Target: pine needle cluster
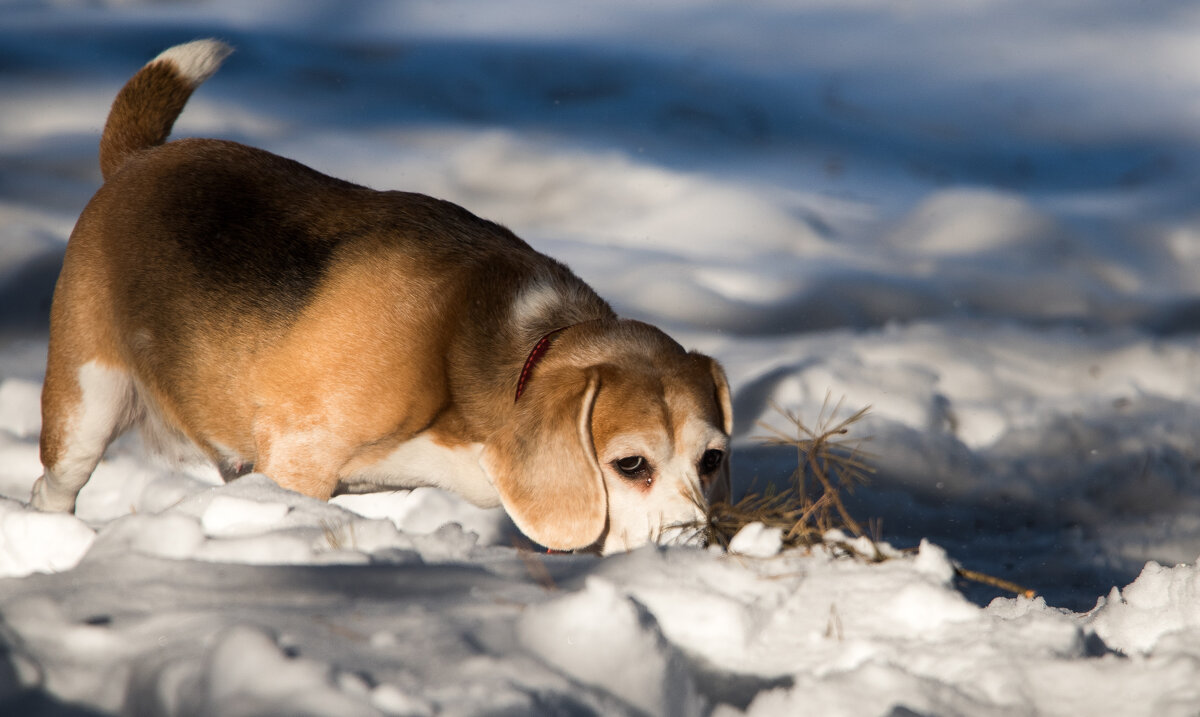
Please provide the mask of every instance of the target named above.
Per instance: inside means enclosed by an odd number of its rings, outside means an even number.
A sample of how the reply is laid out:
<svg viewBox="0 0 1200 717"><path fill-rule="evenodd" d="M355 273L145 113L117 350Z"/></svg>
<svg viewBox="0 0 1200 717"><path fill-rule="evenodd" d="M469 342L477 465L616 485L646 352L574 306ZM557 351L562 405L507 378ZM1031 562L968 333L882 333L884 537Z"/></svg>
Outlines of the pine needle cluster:
<svg viewBox="0 0 1200 717"><path fill-rule="evenodd" d="M768 433L761 440L767 446L792 447L796 453L796 467L783 489L770 484L761 492L749 492L732 502L718 501L709 506L707 523L701 528L708 543L727 548L734 535L749 523L759 522L782 531L784 545L789 548L822 544L830 531L839 530L850 536L872 538L847 508L842 494L853 492L855 486L865 483L873 471L860 447L862 440L849 437L850 429L869 412L868 406L841 420L842 401L831 406L828 397L819 414L814 428L810 428L797 413L773 405L774 410L786 421L786 428L781 429L762 421L758 425Z"/></svg>
<svg viewBox="0 0 1200 717"><path fill-rule="evenodd" d="M877 545L880 540L878 522L869 521L869 534L847 508L843 494L851 494L856 486L865 483L874 472L860 446L864 439L850 438L850 429L868 414L867 406L840 420L841 400L831 407L828 396L818 415L815 428L809 428L797 413L773 405L774 410L786 421L787 429L781 429L763 422L758 423L768 434L760 440L767 446L792 447L796 453L796 466L785 488L779 489L770 483L763 492L750 491L734 502L718 501L709 506L706 523L695 527L709 543L727 550L731 540L746 525L756 522L781 530L784 548L823 545L871 562L886 560ZM1031 599L1036 592L1007 580L955 565L956 574L962 580L984 584ZM831 534L866 540L870 550L861 550L862 541L828 540Z"/></svg>

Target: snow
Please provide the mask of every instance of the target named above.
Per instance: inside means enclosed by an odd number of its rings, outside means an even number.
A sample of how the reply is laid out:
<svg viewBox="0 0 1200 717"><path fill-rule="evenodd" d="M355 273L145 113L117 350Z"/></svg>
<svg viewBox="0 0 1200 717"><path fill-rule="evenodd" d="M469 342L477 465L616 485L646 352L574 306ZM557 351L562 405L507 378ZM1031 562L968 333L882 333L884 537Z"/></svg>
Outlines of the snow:
<svg viewBox="0 0 1200 717"><path fill-rule="evenodd" d="M650 714L671 715L695 715L701 707L693 679L679 650L666 639L650 612L612 584L592 576L574 593L527 609L518 620L517 633L521 644L546 663L554 665L581 682L599 687L619 696L633 707Z"/></svg>
<svg viewBox="0 0 1200 717"><path fill-rule="evenodd" d="M5 551L0 556L0 575L7 577L20 577L35 572L54 572L72 569L92 545L97 534L73 515L45 514L23 510L21 505L5 499L0 505L0 538Z"/></svg>
<svg viewBox="0 0 1200 717"><path fill-rule="evenodd" d="M1194 204L1200 180L1200 12L1169 1L1072 3L854 0L557 3L303 0L177 2L9 0L0 23L0 576L0 714L332 715L619 714L710 715L1195 715L1200 698L1200 219ZM787 480L795 454L761 444L759 421L786 429L776 404L814 424L841 400L841 417L870 404L869 416L851 429L877 472L847 498L853 513L883 535L883 563L849 557L841 550L783 550L777 530L747 525L728 552L693 546L651 547L608 557L533 554L504 515L430 488L314 501L283 491L257 473L223 486L212 467L157 462L133 435L117 441L80 497L77 516L35 513L26 502L40 469L37 440L48 305L67 234L100 180L96 142L113 95L129 74L171 45L208 36L230 41L237 51L194 96L175 131L250 142L368 186L431 192L504 224L577 271L625 314L653 322L725 364L735 396L734 475L738 492ZM960 564L1037 590L1032 599L955 578Z"/></svg>
<svg viewBox="0 0 1200 717"><path fill-rule="evenodd" d="M778 554L783 546L783 529L776 527L768 527L760 522L751 522L742 527L730 541L727 548L730 553L757 558L768 558Z"/></svg>

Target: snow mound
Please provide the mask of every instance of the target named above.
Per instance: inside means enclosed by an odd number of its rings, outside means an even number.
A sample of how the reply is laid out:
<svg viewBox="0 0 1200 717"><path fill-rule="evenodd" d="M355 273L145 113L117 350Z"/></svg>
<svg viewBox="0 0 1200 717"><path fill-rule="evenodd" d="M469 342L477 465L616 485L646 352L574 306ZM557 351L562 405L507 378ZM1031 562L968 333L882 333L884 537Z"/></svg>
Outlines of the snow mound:
<svg viewBox="0 0 1200 717"><path fill-rule="evenodd" d="M1143 655L1159 652L1169 653L1181 649L1200 658L1200 651L1196 647L1196 638L1200 637L1200 569L1193 565L1163 566L1150 561L1134 582L1123 589L1114 588L1108 596L1101 599L1091 614L1090 625L1108 646L1131 655Z"/></svg>
<svg viewBox="0 0 1200 717"><path fill-rule="evenodd" d="M649 714L679 716L699 714L700 705L691 676L682 658L661 633L652 614L635 601L621 595L616 587L599 578L589 578L581 591L526 610L517 625L517 632L523 645L550 665L585 683L602 688Z"/></svg>
<svg viewBox="0 0 1200 717"><path fill-rule="evenodd" d="M0 577L20 577L36 572L58 572L72 569L91 547L96 538L96 533L73 515L43 513L9 499L0 498Z"/></svg>
<svg viewBox="0 0 1200 717"><path fill-rule="evenodd" d="M775 526L770 528L759 522L751 522L740 529L730 541L728 548L729 552L755 558L768 558L778 554L782 548L783 530Z"/></svg>

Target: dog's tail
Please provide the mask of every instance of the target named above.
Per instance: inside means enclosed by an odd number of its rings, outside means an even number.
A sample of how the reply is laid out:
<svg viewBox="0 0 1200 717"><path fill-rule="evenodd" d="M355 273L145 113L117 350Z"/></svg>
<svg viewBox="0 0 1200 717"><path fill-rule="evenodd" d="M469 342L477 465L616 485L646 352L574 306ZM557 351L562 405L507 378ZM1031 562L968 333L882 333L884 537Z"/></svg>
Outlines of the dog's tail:
<svg viewBox="0 0 1200 717"><path fill-rule="evenodd" d="M103 177L108 180L135 152L162 144L168 136L174 123L195 88L213 74L232 50L228 45L213 39L205 39L175 46L163 52L147 64L125 84L113 102L100 142L100 166Z"/></svg>

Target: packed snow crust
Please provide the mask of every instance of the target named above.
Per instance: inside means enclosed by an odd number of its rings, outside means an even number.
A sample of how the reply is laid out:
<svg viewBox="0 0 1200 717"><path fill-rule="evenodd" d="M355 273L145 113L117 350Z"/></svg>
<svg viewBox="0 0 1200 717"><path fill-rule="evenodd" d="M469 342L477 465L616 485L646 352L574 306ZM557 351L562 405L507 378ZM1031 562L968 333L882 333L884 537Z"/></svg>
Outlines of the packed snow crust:
<svg viewBox="0 0 1200 717"><path fill-rule="evenodd" d="M1177 3L1078 3L852 0L555 3L295 0L180 2L13 0L0 9L0 715L135 715L1193 715L1200 712L1200 278L1200 117L1200 14ZM624 314L654 322L724 363L734 388L737 491L787 480L795 454L761 445L759 421L786 430L776 404L814 423L840 400L842 413L873 407L850 436L863 439L876 475L847 498L854 513L882 534L885 561L873 564L835 549L783 550L778 530L747 525L728 551L659 545L607 558L531 553L505 516L431 488L313 502L254 474L223 486L212 467L160 463L131 435L113 445L71 515L38 514L26 502L40 468L37 448L48 301L71 225L100 182L95 145L112 97L133 71L172 45L210 36L237 49L191 101L175 131L253 143L365 185L430 192L498 221L571 266ZM960 565L1036 589L1032 599L956 579Z"/></svg>

